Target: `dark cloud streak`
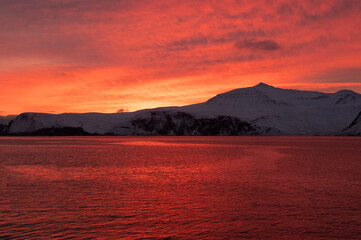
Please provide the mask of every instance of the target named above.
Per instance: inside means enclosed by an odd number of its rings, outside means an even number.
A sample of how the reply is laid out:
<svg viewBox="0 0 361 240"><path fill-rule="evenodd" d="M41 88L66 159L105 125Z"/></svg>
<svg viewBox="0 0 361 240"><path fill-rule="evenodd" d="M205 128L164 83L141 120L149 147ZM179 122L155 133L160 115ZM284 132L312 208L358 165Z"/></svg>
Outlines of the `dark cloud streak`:
<svg viewBox="0 0 361 240"><path fill-rule="evenodd" d="M295 1L283 3L277 7L277 12L279 16L285 19L295 16L299 16L299 20L301 25L305 25L325 20L331 20L342 17L348 16L349 14L356 13L361 11L361 1L357 0L336 0L334 1L327 1L315 2L311 4L307 1L303 2L299 2ZM326 4L327 4L327 7L321 7Z"/></svg>
<svg viewBox="0 0 361 240"><path fill-rule="evenodd" d="M252 40L241 40L239 41L238 41L234 44L235 48L240 49L263 50L261 51L275 51L280 49L281 47L278 43L272 40L264 40L260 41Z"/></svg>
<svg viewBox="0 0 361 240"><path fill-rule="evenodd" d="M208 40L204 35L200 34L189 38L184 38L173 42L167 45L166 49L171 51L180 50L188 50L198 45L204 45L208 43Z"/></svg>

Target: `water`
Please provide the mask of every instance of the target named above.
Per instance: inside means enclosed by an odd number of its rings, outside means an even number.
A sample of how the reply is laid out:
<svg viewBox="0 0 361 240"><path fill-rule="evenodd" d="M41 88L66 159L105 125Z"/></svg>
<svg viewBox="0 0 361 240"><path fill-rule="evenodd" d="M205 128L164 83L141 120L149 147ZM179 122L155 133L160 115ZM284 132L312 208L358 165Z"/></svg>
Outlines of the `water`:
<svg viewBox="0 0 361 240"><path fill-rule="evenodd" d="M0 142L0 239L94 239L307 239L361 239L361 138L325 137L89 137L11 138L1 137Z"/></svg>

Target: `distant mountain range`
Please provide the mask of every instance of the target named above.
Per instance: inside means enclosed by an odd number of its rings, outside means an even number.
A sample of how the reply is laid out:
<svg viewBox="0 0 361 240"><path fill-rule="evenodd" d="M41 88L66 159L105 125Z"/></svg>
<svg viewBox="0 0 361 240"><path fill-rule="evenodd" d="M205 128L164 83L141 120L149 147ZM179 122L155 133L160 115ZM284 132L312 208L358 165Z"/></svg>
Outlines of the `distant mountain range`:
<svg viewBox="0 0 361 240"><path fill-rule="evenodd" d="M342 90L335 93L325 93L310 91L304 91L276 88L263 83L252 87L236 89L216 96L203 103L178 107L167 107L128 112L108 114L100 113L70 113L58 114L32 113L23 113L11 120L7 119L0 119L0 135L7 135L361 135L361 94L348 90Z"/></svg>

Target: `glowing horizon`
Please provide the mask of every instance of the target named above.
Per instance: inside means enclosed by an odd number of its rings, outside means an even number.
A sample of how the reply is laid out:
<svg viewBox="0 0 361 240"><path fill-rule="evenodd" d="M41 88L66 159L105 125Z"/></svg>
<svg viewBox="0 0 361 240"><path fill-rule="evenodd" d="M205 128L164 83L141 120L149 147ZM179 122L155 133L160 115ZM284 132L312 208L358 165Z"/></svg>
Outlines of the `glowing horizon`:
<svg viewBox="0 0 361 240"><path fill-rule="evenodd" d="M42 112L51 113L74 112L116 112L120 110L133 111L141 109L174 105L178 106L203 102L217 94L237 88L248 87L263 82L276 87L333 92L343 89L361 92L361 34L360 23L361 2L356 0L334 0L325 2L276 0L272 1L181 1L173 0L163 1L67 0L31 1L25 0L11 1L7 0L0 3L0 19L2 23L0 30L1 37L0 60L0 115L18 114L22 112Z"/></svg>

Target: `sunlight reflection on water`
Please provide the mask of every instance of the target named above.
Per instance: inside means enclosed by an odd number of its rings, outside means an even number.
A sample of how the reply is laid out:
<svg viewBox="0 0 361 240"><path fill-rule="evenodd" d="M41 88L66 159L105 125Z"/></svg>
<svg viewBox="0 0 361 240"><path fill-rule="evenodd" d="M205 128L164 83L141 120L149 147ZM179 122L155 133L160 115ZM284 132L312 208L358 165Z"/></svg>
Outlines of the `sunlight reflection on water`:
<svg viewBox="0 0 361 240"><path fill-rule="evenodd" d="M192 147L213 147L211 146L218 147L237 147L237 145L216 144L212 144L208 143L204 144L200 143L180 143L174 142L154 141L143 141L139 140L137 141L130 141L114 142L110 144L114 144L124 145L139 146L167 146Z"/></svg>

